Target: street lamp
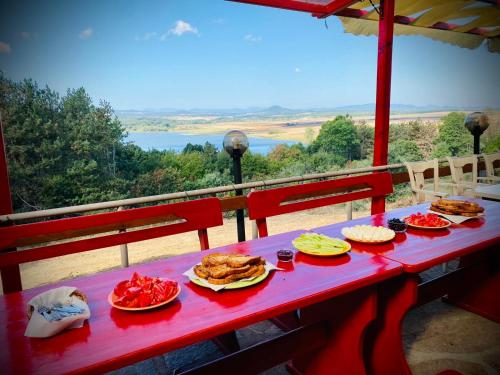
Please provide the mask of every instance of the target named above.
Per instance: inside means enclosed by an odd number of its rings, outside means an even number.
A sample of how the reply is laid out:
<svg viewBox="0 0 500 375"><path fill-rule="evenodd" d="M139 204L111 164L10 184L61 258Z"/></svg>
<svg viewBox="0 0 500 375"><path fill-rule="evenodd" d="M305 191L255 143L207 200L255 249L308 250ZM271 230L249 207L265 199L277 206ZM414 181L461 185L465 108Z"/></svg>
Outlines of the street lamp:
<svg viewBox="0 0 500 375"><path fill-rule="evenodd" d="M483 132L489 127L489 121L487 115L481 112L472 112L466 116L464 123L465 127L470 131L474 138L474 154L480 154L480 137Z"/></svg>
<svg viewBox="0 0 500 375"><path fill-rule="evenodd" d="M232 130L225 135L223 142L224 150L230 155L233 160L234 180L234 184L242 184L241 158L249 146L248 138L243 132L236 130ZM236 212L237 219L238 241L241 242L245 240L244 213L242 209L238 209ZM242 196L242 189L236 189L236 196Z"/></svg>

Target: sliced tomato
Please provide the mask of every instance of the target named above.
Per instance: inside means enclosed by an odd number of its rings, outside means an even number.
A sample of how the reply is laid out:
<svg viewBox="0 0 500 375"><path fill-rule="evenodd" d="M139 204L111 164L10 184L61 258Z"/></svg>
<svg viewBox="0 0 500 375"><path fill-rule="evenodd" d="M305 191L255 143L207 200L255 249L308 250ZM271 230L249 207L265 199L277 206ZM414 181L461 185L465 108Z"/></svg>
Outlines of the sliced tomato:
<svg viewBox="0 0 500 375"><path fill-rule="evenodd" d="M128 280L124 280L124 281L119 282L114 289L114 294L118 297L119 297L123 296L126 289L130 287L129 281Z"/></svg>
<svg viewBox="0 0 500 375"><path fill-rule="evenodd" d="M146 307L151 305L153 301L152 294L150 293L141 292L138 297L139 305L142 307Z"/></svg>
<svg viewBox="0 0 500 375"><path fill-rule="evenodd" d="M125 290L124 294L126 298L131 299L137 296L143 290L139 287L129 287L129 288Z"/></svg>

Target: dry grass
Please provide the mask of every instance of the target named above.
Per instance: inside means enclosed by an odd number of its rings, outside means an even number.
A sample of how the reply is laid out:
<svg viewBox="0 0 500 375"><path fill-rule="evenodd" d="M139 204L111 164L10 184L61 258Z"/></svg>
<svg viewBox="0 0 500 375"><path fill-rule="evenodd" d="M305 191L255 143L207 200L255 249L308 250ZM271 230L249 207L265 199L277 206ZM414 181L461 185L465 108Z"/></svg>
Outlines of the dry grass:
<svg viewBox="0 0 500 375"><path fill-rule="evenodd" d="M194 121L191 124L177 125L173 131L187 134L222 134L233 129L238 129L253 137L277 139L278 140L293 140L303 142L307 142L306 129L313 129L314 134L318 134L322 123L333 119L335 115L309 116L305 115L302 117L293 118L288 120L281 117L274 118L265 118L257 120L253 119L240 121L215 121L208 125L204 122L197 123L196 120L214 120L211 118L200 118L188 116L178 116L175 120ZM437 122L449 112L431 112L427 113L403 114L391 114L391 123L398 123L420 119L427 122ZM374 115L359 115L357 116L352 116L354 121L359 123L362 122L374 127ZM300 125L291 126L287 126L287 123L300 123Z"/></svg>

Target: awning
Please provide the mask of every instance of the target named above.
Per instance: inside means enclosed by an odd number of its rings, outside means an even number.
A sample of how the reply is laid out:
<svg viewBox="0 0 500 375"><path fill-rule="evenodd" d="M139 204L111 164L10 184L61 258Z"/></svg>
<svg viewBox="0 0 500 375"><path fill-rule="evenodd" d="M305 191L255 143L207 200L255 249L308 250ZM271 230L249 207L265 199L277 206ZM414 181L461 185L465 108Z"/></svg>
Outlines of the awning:
<svg viewBox="0 0 500 375"><path fill-rule="evenodd" d="M490 52L500 52L500 0L397 0L395 5L394 28L394 35L419 35L462 47L473 49L478 47L486 41L487 47ZM346 0L232 0L235 1L307 12L318 18L325 18L332 15L338 16L342 23L345 31L357 35L378 35L379 0L364 0L360 1Z"/></svg>

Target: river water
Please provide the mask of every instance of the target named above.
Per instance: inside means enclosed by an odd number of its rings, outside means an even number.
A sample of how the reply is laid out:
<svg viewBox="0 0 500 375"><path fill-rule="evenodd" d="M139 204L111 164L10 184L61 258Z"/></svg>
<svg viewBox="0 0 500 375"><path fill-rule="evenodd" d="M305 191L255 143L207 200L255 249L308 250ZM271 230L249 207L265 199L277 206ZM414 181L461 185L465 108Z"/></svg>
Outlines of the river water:
<svg viewBox="0 0 500 375"><path fill-rule="evenodd" d="M221 150L224 136L223 134L188 135L172 132L129 132L126 141L132 142L144 150L149 150L153 149L162 150L169 150L181 152L188 143L204 145L207 141ZM297 143L294 141L286 141L263 138L259 138L249 137L249 149L254 153L266 155L278 144L286 144L291 145Z"/></svg>

